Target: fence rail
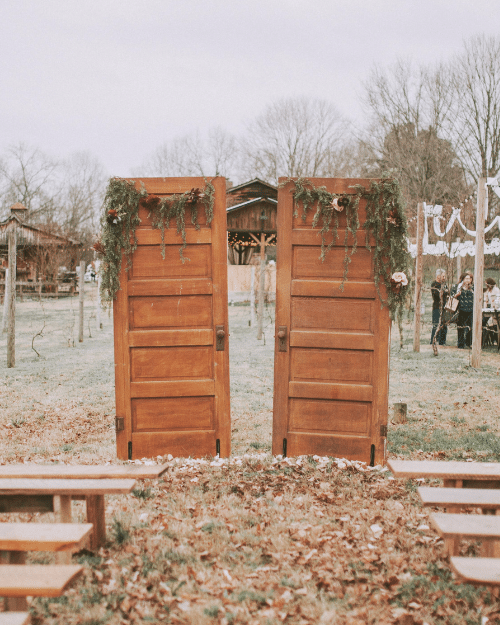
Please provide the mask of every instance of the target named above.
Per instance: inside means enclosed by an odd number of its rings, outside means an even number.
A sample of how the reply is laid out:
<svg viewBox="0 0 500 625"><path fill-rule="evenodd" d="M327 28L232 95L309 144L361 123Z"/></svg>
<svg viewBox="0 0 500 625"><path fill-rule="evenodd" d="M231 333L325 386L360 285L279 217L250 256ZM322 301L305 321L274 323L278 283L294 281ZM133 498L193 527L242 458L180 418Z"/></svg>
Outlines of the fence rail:
<svg viewBox="0 0 500 625"><path fill-rule="evenodd" d="M16 293L22 301L23 295L30 295L34 294L38 297L57 297L78 294L78 284L54 281L16 281ZM6 284L4 280L0 282L0 296L2 300L5 294Z"/></svg>

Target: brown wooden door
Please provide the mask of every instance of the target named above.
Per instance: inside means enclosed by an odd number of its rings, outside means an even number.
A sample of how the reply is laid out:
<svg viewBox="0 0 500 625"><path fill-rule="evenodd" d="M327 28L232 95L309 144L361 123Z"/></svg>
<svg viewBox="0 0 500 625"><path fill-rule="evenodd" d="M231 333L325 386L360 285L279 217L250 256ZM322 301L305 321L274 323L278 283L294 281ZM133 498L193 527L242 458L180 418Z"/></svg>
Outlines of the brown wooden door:
<svg viewBox="0 0 500 625"><path fill-rule="evenodd" d="M299 217L293 217L293 182L279 188L277 235L277 275L275 373L273 429L273 454L282 454L285 448L288 456L318 454L382 463L385 459L388 394L388 374L390 319L388 309L381 307L375 287L372 254L365 248L365 230L360 227L357 236L358 247L349 266L348 278L343 290L339 290L344 270L344 255L345 214L340 213L339 234L336 244L327 254L323 263L320 258L321 240L317 228L311 228L314 211L309 211L306 221L302 221L302 206L298 207ZM353 193L349 186L359 183L368 188L371 181L347 179L311 179L313 186L325 186L330 193ZM359 216L362 225L366 216L364 202L360 201ZM277 337L281 329L284 338Z"/></svg>
<svg viewBox="0 0 500 625"><path fill-rule="evenodd" d="M165 231L165 259L161 258L161 231L152 229L147 208L140 208L141 224L137 230L138 246L132 257L132 267L126 272L126 260L122 262L121 286L114 304L116 415L123 418L124 429L117 432L117 453L119 458L137 458L168 454L197 457L217 454L226 457L230 452L229 363L227 296L227 254L225 178L213 179L215 189L214 218L208 226L203 206L198 206L198 230L192 225L188 208L186 218L187 246L183 255L189 259L182 263L180 256L181 236L176 233L175 219ZM143 182L148 193L163 197L205 187L204 178L143 178L136 180L137 188ZM216 326L221 326L225 333L222 352L216 348Z"/></svg>

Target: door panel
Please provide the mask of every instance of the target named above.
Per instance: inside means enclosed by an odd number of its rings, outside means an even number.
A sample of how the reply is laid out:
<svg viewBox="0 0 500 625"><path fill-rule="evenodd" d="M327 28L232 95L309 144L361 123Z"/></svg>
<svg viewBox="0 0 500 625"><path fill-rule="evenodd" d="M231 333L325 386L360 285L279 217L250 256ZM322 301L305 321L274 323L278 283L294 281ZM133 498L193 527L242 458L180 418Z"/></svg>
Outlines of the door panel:
<svg viewBox="0 0 500 625"><path fill-rule="evenodd" d="M140 458L166 454L197 457L219 453L224 457L230 454L229 375L227 298L227 252L225 182L224 178L215 178L213 182L215 189L214 219L208 226L203 205L198 205L198 230L192 225L189 210L186 216L186 247L183 252L185 262L180 258L181 237L176 231L175 224L164 232L164 258L161 232L152 228L148 209L140 207L141 225L136 229L138 246L133 255L131 268L127 271L125 259L122 264L121 287L114 304L116 415L123 418L124 429L117 432L117 451L120 458ZM137 187L142 182L148 192L163 197L205 186L204 178L146 178L135 180ZM222 351L216 349L215 338L216 326L222 326L226 334Z"/></svg>
<svg viewBox="0 0 500 625"><path fill-rule="evenodd" d="M388 355L390 322L388 308L381 308L375 286L372 253L365 247L366 233L362 226L366 216L365 204L361 200L358 212L361 225L356 237L358 247L349 264L348 279L340 290L344 267L346 214L339 213L339 236L323 262L320 258L321 240L317 229L311 229L314 210L310 210L304 222L302 218L302 206L298 207L299 216L294 218L293 182L279 188L278 201L278 234L274 413L273 422L273 453L292 455L312 454L338 456L378 463L385 460L385 427L387 423ZM332 193L352 193L351 185L359 183L368 188L369 180L312 179L314 186L324 186ZM280 350L278 331L286 327L286 351ZM349 235L347 244L352 245L354 239ZM326 242L331 242L331 235L327 235Z"/></svg>

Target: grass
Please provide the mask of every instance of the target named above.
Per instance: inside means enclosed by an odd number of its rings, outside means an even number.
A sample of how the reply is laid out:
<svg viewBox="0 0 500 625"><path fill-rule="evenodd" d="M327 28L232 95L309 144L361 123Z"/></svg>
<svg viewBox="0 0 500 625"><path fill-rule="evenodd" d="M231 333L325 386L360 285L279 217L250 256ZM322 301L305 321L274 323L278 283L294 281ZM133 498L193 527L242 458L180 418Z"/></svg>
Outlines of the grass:
<svg viewBox="0 0 500 625"><path fill-rule="evenodd" d="M255 340L255 328L248 328L249 307L230 307L232 461L221 466L187 460L167 462L169 470L161 480L142 482L131 494L106 498L107 545L97 553L83 552L74 556L84 567L84 577L60 599L35 599L31 606L33 625L75 625L141 623L193 623L304 624L459 623L499 622L500 606L487 589L458 584L452 578L441 540L431 531L416 530L423 524L430 525L427 510L421 508L416 493L417 482L392 480L388 472L362 471L354 466L339 469L335 462L313 458L280 460L271 456L273 365L273 307L267 307L264 340ZM27 301L18 304L16 368L7 370L3 364L0 386L0 462L115 463L112 320L103 315L103 331L93 326L82 344L74 342L76 302L68 299L41 304ZM435 359L427 342L431 329L428 313L424 318L421 353L411 351L412 327L405 325L402 350L395 330L392 337L389 407L395 402L408 403L408 424L394 424L390 409L388 447L390 457L500 460L500 358L494 349L484 353L480 371L470 367L470 353L447 347ZM2 520L46 521L46 515L2 515ZM31 338L45 320L44 336L37 338L38 358L31 348ZM32 554L30 562L52 562L52 554ZM461 554L475 554L478 546L464 542ZM75 516L83 521L83 506L74 502ZM5 340L0 346L0 363L5 363ZM377 538L371 529L375 523L383 529Z"/></svg>

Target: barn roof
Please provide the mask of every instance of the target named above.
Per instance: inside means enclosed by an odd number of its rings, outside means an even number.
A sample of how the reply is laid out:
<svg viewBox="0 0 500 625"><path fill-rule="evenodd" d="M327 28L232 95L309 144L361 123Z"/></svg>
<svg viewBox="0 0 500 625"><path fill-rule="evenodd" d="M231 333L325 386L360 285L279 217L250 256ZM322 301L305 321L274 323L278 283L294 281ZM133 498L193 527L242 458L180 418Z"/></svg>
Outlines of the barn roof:
<svg viewBox="0 0 500 625"><path fill-rule="evenodd" d="M254 198L238 204L228 207L227 210L228 213L251 205L260 202L267 202L271 203L275 205L277 204L277 200L273 198L263 197L257 197L259 198Z"/></svg>
<svg viewBox="0 0 500 625"><path fill-rule="evenodd" d="M231 187L227 189L226 193L232 193L234 192L242 189L253 184L258 183L266 186L274 191L277 191L277 187L258 178L254 178L253 180Z"/></svg>
<svg viewBox="0 0 500 625"><path fill-rule="evenodd" d="M69 244L77 246L81 245L80 241L70 238L48 232L41 228L24 223L15 215L11 215L5 220L0 223L0 247L8 244L8 236L9 224L13 222L17 222L17 231L18 245L45 245L53 243Z"/></svg>

